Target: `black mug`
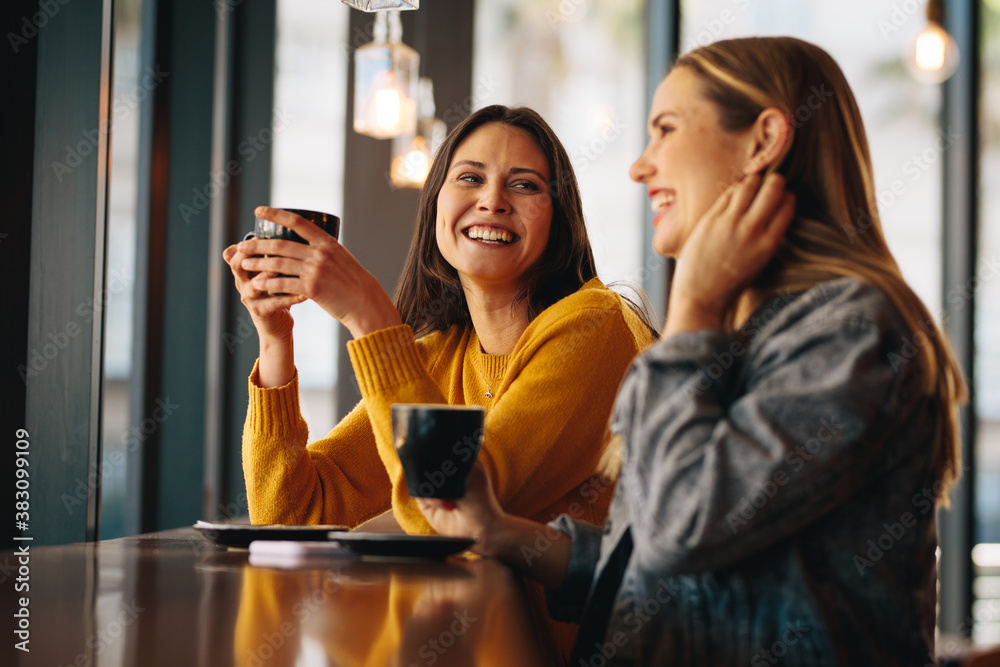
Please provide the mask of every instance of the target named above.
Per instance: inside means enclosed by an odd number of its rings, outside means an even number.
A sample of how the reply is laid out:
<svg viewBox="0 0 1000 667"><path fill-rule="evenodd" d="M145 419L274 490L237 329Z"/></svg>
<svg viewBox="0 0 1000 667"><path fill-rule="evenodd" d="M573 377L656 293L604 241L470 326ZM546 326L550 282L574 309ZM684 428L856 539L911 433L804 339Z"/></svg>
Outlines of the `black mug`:
<svg viewBox="0 0 1000 667"><path fill-rule="evenodd" d="M391 408L394 443L402 465L410 496L446 499L458 499L465 495L467 480L480 450L483 439L485 409L480 406L470 406L439 404L393 404Z"/></svg>
<svg viewBox="0 0 1000 667"><path fill-rule="evenodd" d="M339 234L340 218L335 215L313 210L284 208L280 210L288 211L308 220L336 239ZM289 240L301 243L307 243L303 238L290 229L274 222L256 218L254 236L261 239L276 239Z"/></svg>
<svg viewBox="0 0 1000 667"><path fill-rule="evenodd" d="M264 220L258 217L255 221L255 227L254 232L248 234L243 238L247 239L253 237L266 240L276 239L281 240L288 240L300 243L307 244L308 242L289 228L268 220ZM282 210L293 213L311 222L330 235L337 239L339 233L340 221L338 216L319 211L304 209L283 208ZM272 296L279 296L285 293L268 292ZM287 274L279 274L279 277L288 277Z"/></svg>

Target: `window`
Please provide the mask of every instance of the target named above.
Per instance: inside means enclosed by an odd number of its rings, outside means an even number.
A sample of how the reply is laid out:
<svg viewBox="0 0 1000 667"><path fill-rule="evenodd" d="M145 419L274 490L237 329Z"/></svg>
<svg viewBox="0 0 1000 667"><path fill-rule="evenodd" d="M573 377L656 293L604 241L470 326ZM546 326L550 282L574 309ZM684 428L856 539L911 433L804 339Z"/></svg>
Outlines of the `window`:
<svg viewBox="0 0 1000 667"><path fill-rule="evenodd" d="M275 118L288 118L292 120L286 127L274 127L271 197L270 204L279 207L314 209L340 215L343 209L343 165L345 116L348 106L345 102L348 50L346 46L350 10L346 5L318 0L279 0L277 7L278 15L275 72ZM299 376L301 409L313 440L323 436L335 425L334 394L337 378L337 322L311 300L294 307L294 342Z"/></svg>
<svg viewBox="0 0 1000 667"><path fill-rule="evenodd" d="M126 0L116 3L112 116L113 130L108 215L107 277L104 308L106 315L102 416L103 420L101 482L100 539L125 536L126 457L128 453L130 396L129 379L132 372L133 292L135 277L139 139L139 102L149 91L143 87L143 74L140 70L140 0ZM93 314L100 316L101 312L96 306ZM146 77L146 86L153 80Z"/></svg>
<svg viewBox="0 0 1000 667"><path fill-rule="evenodd" d="M810 41L826 49L839 64L855 94L864 121L873 160L880 215L888 243L907 280L935 317L941 312L941 196L940 157L948 142L939 135L937 117L940 107L939 88L918 83L909 76L902 57L908 45L924 25L923 3L913 3L918 9L910 13L894 13L894 5L856 0L834 3L782 0L766 3L752 3L747 0L683 0L680 52L720 39L756 35L790 35Z"/></svg>
<svg viewBox="0 0 1000 667"><path fill-rule="evenodd" d="M976 263L975 304L976 310L974 388L975 411L978 419L975 448L976 464L976 542L988 544L986 550L978 546L973 553L978 575L974 583L973 639L979 645L1000 643L1000 562L1000 558L994 557L1000 538L1000 376L997 371L1000 367L1000 225L1000 149L1000 1L988 0L981 5L981 23L980 186L978 245L979 256Z"/></svg>
<svg viewBox="0 0 1000 667"><path fill-rule="evenodd" d="M550 124L568 152L580 186L588 232L601 279L605 284L622 279L641 286L645 275L642 258L645 199L643 190L629 179L628 169L644 147L646 110L644 101L643 4L637 1L557 2L526 3L515 0L478 1L475 16L473 96L475 109L495 103L530 106Z"/></svg>

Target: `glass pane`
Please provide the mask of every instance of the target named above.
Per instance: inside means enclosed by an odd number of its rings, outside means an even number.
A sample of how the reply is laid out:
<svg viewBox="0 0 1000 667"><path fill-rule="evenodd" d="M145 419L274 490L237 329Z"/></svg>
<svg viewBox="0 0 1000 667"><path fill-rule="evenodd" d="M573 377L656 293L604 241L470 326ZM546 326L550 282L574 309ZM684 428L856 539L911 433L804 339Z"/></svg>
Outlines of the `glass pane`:
<svg viewBox="0 0 1000 667"><path fill-rule="evenodd" d="M720 39L756 35L790 35L813 42L828 51L841 67L857 99L870 143L881 217L888 242L906 279L935 316L941 313L941 197L940 154L948 145L939 134L937 120L940 108L940 90L935 86L918 83L909 76L903 59L907 47L924 26L923 9L896 17L889 5L861 0L804 3L799 0L776 0L766 3L752 3L747 0L682 0L682 52Z"/></svg>
<svg viewBox="0 0 1000 667"><path fill-rule="evenodd" d="M94 304L92 315L100 318L102 306L106 314L104 363L102 463L99 473L101 482L100 539L124 536L125 532L124 517L126 458L130 442L135 443L137 438L129 432L129 380L132 370L132 313L135 270L135 249L138 181L139 101L145 98L154 79L140 73L140 0L123 0L115 4L112 125L111 162L108 215L107 276L103 304ZM89 477L84 483L92 493L93 486ZM78 500L83 492L79 487L74 492Z"/></svg>
<svg viewBox="0 0 1000 667"><path fill-rule="evenodd" d="M293 121L274 132L271 194L269 204L279 207L311 209L341 215L343 207L343 162L348 62L349 52L346 48L350 8L341 3L324 0L279 0L277 7L276 65L275 72L275 112ZM335 425L334 392L337 378L336 353L338 343L336 321L311 301L294 307L294 346L299 377L301 410L313 440L324 435Z"/></svg>
<svg viewBox="0 0 1000 667"><path fill-rule="evenodd" d="M628 170L643 148L645 137L643 3L637 0L588 2L497 0L477 1L475 13L473 110L495 103L529 106L544 116L569 153L582 193L585 217L600 276L605 283L624 279L642 285L642 236L644 191L628 178Z"/></svg>
<svg viewBox="0 0 1000 667"><path fill-rule="evenodd" d="M1000 544L1000 373L1000 279L1000 227L997 223L1000 218L1000 0L987 0L982 3L981 64L981 101L980 208L979 212L977 278L975 293L975 408L978 419L976 450L976 538L978 542ZM981 576L977 580L976 593L980 613L974 613L973 637L977 644L994 644L1000 642L1000 577ZM988 558L996 550L978 550L981 556L974 559L981 575L1000 575L1000 558Z"/></svg>

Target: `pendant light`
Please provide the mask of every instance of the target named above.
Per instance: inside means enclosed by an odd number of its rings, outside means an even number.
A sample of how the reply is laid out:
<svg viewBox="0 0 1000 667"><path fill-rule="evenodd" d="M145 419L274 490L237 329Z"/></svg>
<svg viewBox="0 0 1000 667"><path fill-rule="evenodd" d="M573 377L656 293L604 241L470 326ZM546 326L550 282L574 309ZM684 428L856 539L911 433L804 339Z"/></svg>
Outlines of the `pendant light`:
<svg viewBox="0 0 1000 667"><path fill-rule="evenodd" d="M419 0L342 0L342 3L351 7L357 9L367 12L374 12L390 10L406 10L419 8Z"/></svg>
<svg viewBox="0 0 1000 667"><path fill-rule="evenodd" d="M959 52L955 41L943 26L944 20L944 0L929 0L927 7L927 25L910 45L905 59L912 76L920 82L938 84L948 79L956 70L959 59Z"/></svg>
<svg viewBox="0 0 1000 667"><path fill-rule="evenodd" d="M380 11L376 13L373 42L358 48L355 53L355 70L354 131L380 139L415 133L416 129L419 61L419 53L402 42L402 25L398 11Z"/></svg>
<svg viewBox="0 0 1000 667"><path fill-rule="evenodd" d="M447 132L447 127L444 121L435 117L436 110L432 80L422 76L419 80L419 100L416 132L408 135L402 135L393 139L393 155L391 165L391 179L394 187L421 188L425 181L437 149L445 139Z"/></svg>

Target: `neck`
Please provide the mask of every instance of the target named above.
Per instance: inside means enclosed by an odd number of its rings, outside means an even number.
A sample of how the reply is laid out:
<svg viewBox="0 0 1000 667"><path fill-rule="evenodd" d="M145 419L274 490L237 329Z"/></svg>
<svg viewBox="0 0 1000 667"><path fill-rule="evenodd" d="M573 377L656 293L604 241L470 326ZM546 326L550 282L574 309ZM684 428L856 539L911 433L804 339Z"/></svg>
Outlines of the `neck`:
<svg viewBox="0 0 1000 667"><path fill-rule="evenodd" d="M496 290L486 290L465 286L466 298L472 323L484 352L491 354L508 354L512 351L529 323L527 304L523 302L512 308L516 293L514 289Z"/></svg>
<svg viewBox="0 0 1000 667"><path fill-rule="evenodd" d="M767 296L767 292L754 288L747 288L740 296L737 301L733 322L735 330L739 330L745 324L747 320Z"/></svg>

